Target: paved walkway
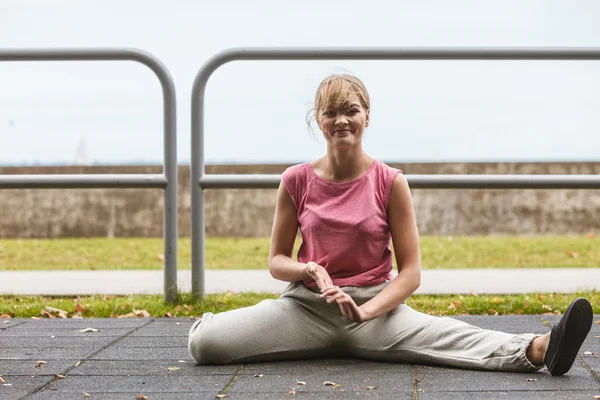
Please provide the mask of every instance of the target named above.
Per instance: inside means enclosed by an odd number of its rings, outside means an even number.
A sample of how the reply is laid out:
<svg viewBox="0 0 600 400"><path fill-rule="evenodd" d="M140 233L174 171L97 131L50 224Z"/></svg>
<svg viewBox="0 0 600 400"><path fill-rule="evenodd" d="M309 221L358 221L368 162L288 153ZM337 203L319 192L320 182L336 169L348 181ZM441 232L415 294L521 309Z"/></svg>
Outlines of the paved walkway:
<svg viewBox="0 0 600 400"><path fill-rule="evenodd" d="M591 400L600 395L600 324L594 325L572 370L562 377L552 377L548 372L524 373L488 372L343 359L312 360L210 367L195 365L187 350L187 334L193 320L140 318L136 319L54 319L36 320L26 319L0 320L0 399L159 399L216 399L218 395L227 395L226 399L282 399L299 398L338 399L361 398L396 399L528 399L537 400L548 399ZM510 332L547 332L559 317L554 316L535 316L457 317L478 326ZM84 328L94 328L101 331L82 333ZM325 386L326 381L334 382L337 386ZM293 388L296 395L289 395Z"/></svg>
<svg viewBox="0 0 600 400"><path fill-rule="evenodd" d="M417 290L416 294L468 293L472 292L501 294L541 292L556 292L571 293L581 290L600 290L600 268L566 268L564 269L454 269L422 270L422 286ZM41 295L131 294L163 294L163 272L159 270L126 271L0 271L0 294ZM206 293L215 293L231 291L236 292L252 291L257 292L281 292L288 283L273 279L267 270L206 270L205 275ZM186 292L191 291L191 274L189 270L179 270L178 275L179 291Z"/></svg>

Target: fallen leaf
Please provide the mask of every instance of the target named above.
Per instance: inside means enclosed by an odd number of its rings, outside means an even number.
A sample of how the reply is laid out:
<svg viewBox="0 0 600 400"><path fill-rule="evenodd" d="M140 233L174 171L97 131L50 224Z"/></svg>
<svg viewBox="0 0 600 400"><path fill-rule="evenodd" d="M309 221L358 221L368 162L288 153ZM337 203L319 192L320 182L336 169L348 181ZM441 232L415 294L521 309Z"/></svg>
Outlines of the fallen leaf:
<svg viewBox="0 0 600 400"><path fill-rule="evenodd" d="M81 361L78 361L74 366L75 368L79 366L81 363Z"/></svg>
<svg viewBox="0 0 600 400"><path fill-rule="evenodd" d="M594 355L594 353L590 351L584 351L584 355Z"/></svg>
<svg viewBox="0 0 600 400"><path fill-rule="evenodd" d="M255 374L254 377L256 377L260 378L264 376L263 374Z"/></svg>
<svg viewBox="0 0 600 400"><path fill-rule="evenodd" d="M46 316L49 318L56 318L57 316L64 319L68 318L67 313L68 315L67 311L59 309L54 307L46 306L46 307L41 313L42 316Z"/></svg>
<svg viewBox="0 0 600 400"><path fill-rule="evenodd" d="M498 297L493 297L495 298L491 299L491 302L496 304L501 303L502 300Z"/></svg>
<svg viewBox="0 0 600 400"><path fill-rule="evenodd" d="M88 310L84 307L79 303L78 302L75 308L75 311L80 313L84 313Z"/></svg>
<svg viewBox="0 0 600 400"><path fill-rule="evenodd" d="M3 324L7 324L11 322L11 321L6 320L8 321L3 321Z"/></svg>
<svg viewBox="0 0 600 400"><path fill-rule="evenodd" d="M600 395L597 395L593 397L593 399L598 400L600 400Z"/></svg>
<svg viewBox="0 0 600 400"><path fill-rule="evenodd" d="M479 296L476 292L472 291L471 290L470 294L475 297L478 297Z"/></svg>
<svg viewBox="0 0 600 400"><path fill-rule="evenodd" d="M376 386L367 386L366 389L368 390L372 390L376 389Z"/></svg>
<svg viewBox="0 0 600 400"><path fill-rule="evenodd" d="M218 394L215 396L219 399L225 398L229 396L226 394Z"/></svg>
<svg viewBox="0 0 600 400"><path fill-rule="evenodd" d="M54 336L51 336L49 337L53 339L57 337L53 335Z"/></svg>
<svg viewBox="0 0 600 400"><path fill-rule="evenodd" d="M31 319L37 320L41 319L39 317L33 316L32 315Z"/></svg>
<svg viewBox="0 0 600 400"><path fill-rule="evenodd" d="M15 315L11 312L8 312L10 313L0 315L0 319L8 318L12 318L13 315Z"/></svg>
<svg viewBox="0 0 600 400"><path fill-rule="evenodd" d="M97 332L101 332L102 330L89 327L90 328L85 328L81 330L79 330L80 333Z"/></svg>
<svg viewBox="0 0 600 400"><path fill-rule="evenodd" d="M600 336L595 336L595 338L600 339Z"/></svg>
<svg viewBox="0 0 600 400"><path fill-rule="evenodd" d="M295 395L296 393L295 388L292 387L288 393L288 395Z"/></svg>
<svg viewBox="0 0 600 400"><path fill-rule="evenodd" d="M298 381L297 379L296 384L299 385L306 385L306 382L302 381Z"/></svg>
<svg viewBox="0 0 600 400"><path fill-rule="evenodd" d="M571 257L573 258L577 258L578 256L579 255L575 252L571 250L567 250L567 254Z"/></svg>
<svg viewBox="0 0 600 400"><path fill-rule="evenodd" d="M129 318L133 318L137 317L135 313L131 312L129 313L117 316L118 319Z"/></svg>
<svg viewBox="0 0 600 400"><path fill-rule="evenodd" d="M332 388L336 389L340 387L342 385L340 384L336 384L332 386L334 387Z"/></svg>
<svg viewBox="0 0 600 400"><path fill-rule="evenodd" d="M139 317L143 317L147 318L151 316L150 315L146 310L134 310L135 315Z"/></svg>
<svg viewBox="0 0 600 400"><path fill-rule="evenodd" d="M543 304L541 306L543 309L550 310L551 312L552 308L550 306Z"/></svg>
<svg viewBox="0 0 600 400"><path fill-rule="evenodd" d="M590 232L585 236L589 239L593 239L596 238L596 234L592 232Z"/></svg>
<svg viewBox="0 0 600 400"><path fill-rule="evenodd" d="M186 361L184 360L178 360L179 363L186 363Z"/></svg>
<svg viewBox="0 0 600 400"><path fill-rule="evenodd" d="M415 383L416 381L418 383L422 381L419 379L415 379Z"/></svg>
<svg viewBox="0 0 600 400"><path fill-rule="evenodd" d="M164 255L160 253L156 255L157 259L162 260L160 261L164 261Z"/></svg>
<svg viewBox="0 0 600 400"><path fill-rule="evenodd" d="M5 383L5 381L0 375L0 383Z"/></svg>
<svg viewBox="0 0 600 400"><path fill-rule="evenodd" d="M3 383L2 386L7 387L9 387L13 385L8 383L7 383Z"/></svg>
<svg viewBox="0 0 600 400"><path fill-rule="evenodd" d="M44 365L48 363L45 361L37 361L35 365L35 368L39 368L38 369L42 367Z"/></svg>
<svg viewBox="0 0 600 400"><path fill-rule="evenodd" d="M335 383L330 381L326 381L322 384L325 386L334 386L335 384Z"/></svg>
<svg viewBox="0 0 600 400"><path fill-rule="evenodd" d="M170 312L168 312L164 314L164 317L171 318L172 316Z"/></svg>
<svg viewBox="0 0 600 400"><path fill-rule="evenodd" d="M84 392L83 393L83 397L90 397L90 395L88 393Z"/></svg>
<svg viewBox="0 0 600 400"><path fill-rule="evenodd" d="M185 304L182 306L187 310L191 312L192 310L192 309L189 305Z"/></svg>
<svg viewBox="0 0 600 400"><path fill-rule="evenodd" d="M595 324L600 324L600 320L596 321L595 320Z"/></svg>
<svg viewBox="0 0 600 400"><path fill-rule="evenodd" d="M533 378L528 378L527 381L532 382L534 382L538 380L534 378Z"/></svg>
<svg viewBox="0 0 600 400"><path fill-rule="evenodd" d="M59 379L65 379L65 376L60 374L56 374L55 373L54 378Z"/></svg>
<svg viewBox="0 0 600 400"><path fill-rule="evenodd" d="M140 395L136 396L136 399L139 400L147 400L148 398L148 397L143 395Z"/></svg>
<svg viewBox="0 0 600 400"><path fill-rule="evenodd" d="M171 371L177 371L181 369L181 368L173 366L171 367L169 367L168 370Z"/></svg>

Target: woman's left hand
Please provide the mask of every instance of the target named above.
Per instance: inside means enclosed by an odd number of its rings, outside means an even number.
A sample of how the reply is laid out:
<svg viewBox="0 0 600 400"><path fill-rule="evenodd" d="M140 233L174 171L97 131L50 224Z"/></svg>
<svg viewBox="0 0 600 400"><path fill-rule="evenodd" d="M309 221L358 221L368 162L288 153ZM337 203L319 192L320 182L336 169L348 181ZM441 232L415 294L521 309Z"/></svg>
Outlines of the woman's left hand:
<svg viewBox="0 0 600 400"><path fill-rule="evenodd" d="M344 292L337 286L332 286L321 290L321 298L326 298L327 303L337 302L338 305L343 316L350 320L357 322L362 322L367 320L368 318L364 310L357 306L351 296Z"/></svg>

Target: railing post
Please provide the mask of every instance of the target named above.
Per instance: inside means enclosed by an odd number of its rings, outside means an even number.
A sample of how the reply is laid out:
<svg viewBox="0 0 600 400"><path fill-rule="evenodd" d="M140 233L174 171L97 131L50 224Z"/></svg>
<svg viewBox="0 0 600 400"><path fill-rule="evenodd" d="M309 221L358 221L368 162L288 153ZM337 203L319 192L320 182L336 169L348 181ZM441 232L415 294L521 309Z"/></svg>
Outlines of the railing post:
<svg viewBox="0 0 600 400"><path fill-rule="evenodd" d="M600 48L237 48L220 52L207 61L197 73L192 90L191 174L192 274L192 293L197 296L204 296L205 241L204 222L204 202L203 189L207 187L220 188L272 188L279 182L280 177L273 175L269 176L221 175L207 176L204 172L204 103L205 87L210 76L219 66L234 60L438 60L600 60ZM509 176L498 179L490 175L476 176L460 175L437 177L433 175L422 175L413 177L407 176L411 187L444 188L518 188L527 187L531 183L537 188L547 187L558 188L562 187L577 188L600 188L600 180L598 176L580 175L565 179L550 175L548 180L530 176L522 177ZM412 185L413 180L417 185Z"/></svg>
<svg viewBox="0 0 600 400"><path fill-rule="evenodd" d="M113 61L120 60L137 61L149 67L157 76L161 84L163 95L164 123L164 149L163 172L162 176L150 175L88 175L66 176L0 176L0 188L93 188L116 187L122 188L141 187L160 187L164 189L164 208L163 227L164 249L164 301L173 302L177 300L177 240L178 236L177 223L177 174L176 96L173 80L167 68L156 58L148 53L138 49L109 48L105 49L67 49L0 49L0 61Z"/></svg>

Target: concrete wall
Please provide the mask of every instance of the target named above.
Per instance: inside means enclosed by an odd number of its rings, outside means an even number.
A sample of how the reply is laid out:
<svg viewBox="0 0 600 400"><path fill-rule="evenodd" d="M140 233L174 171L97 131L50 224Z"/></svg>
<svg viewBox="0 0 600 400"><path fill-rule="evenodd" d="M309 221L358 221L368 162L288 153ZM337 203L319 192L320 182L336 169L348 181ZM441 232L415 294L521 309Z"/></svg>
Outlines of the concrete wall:
<svg viewBox="0 0 600 400"><path fill-rule="evenodd" d="M595 190L439 190L415 189L413 193L420 234L466 235L509 234L579 234L600 230L600 193ZM104 237L162 237L162 191L158 189L77 189L61 190L50 189L0 190L0 238ZM276 190L206 190L206 229L208 235L231 236L266 236L270 234L276 195ZM600 174L600 163L524 163L424 164L391 164L410 174ZM0 174L160 173L162 167L150 166L108 166L104 167L0 167ZM190 235L190 197L189 166L179 166L179 233L183 238ZM281 173L288 165L233 165L229 166L207 166L207 173Z"/></svg>

